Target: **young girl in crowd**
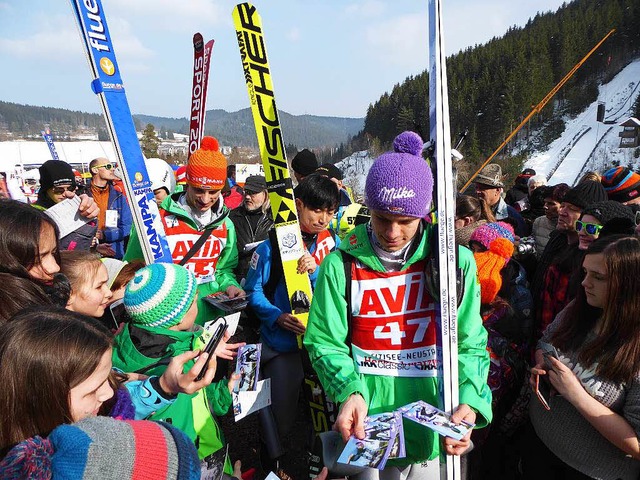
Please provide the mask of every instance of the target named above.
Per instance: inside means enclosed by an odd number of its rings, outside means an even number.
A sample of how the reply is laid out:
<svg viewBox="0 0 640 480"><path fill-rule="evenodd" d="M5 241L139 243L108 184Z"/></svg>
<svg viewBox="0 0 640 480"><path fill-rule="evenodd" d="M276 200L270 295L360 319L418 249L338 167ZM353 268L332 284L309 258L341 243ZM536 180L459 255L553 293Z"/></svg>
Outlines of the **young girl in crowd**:
<svg viewBox="0 0 640 480"><path fill-rule="evenodd" d="M583 279L575 299L559 314L546 330L535 354L536 365L531 371L531 386L547 395L548 411L533 395L530 406L530 418L535 431L531 433L532 444L526 449L523 464L526 479L551 478L585 478L636 480L640 473L640 444L638 438L640 427L640 324L637 319L640 308L640 244L639 238L610 236L598 240L589 247L582 263Z"/></svg>
<svg viewBox="0 0 640 480"><path fill-rule="evenodd" d="M71 288L71 293L67 305L67 309L95 318L101 318L109 304L113 295L108 285L108 271L98 255L79 250L61 252L61 272L68 278Z"/></svg>
<svg viewBox="0 0 640 480"><path fill-rule="evenodd" d="M0 331L0 410L4 419L0 425L0 479L34 478L38 479L56 478L56 472L69 478L75 474L80 478L130 478L136 472L135 479L168 478L193 479L200 478L200 470L195 452L181 432L168 426L158 428L150 424L98 421L92 421L115 395L118 399L110 414L124 419L131 418L122 407L122 393L114 391L110 381L112 369L111 335L94 320L67 310L50 307L23 312L13 317ZM204 377L211 381L216 366L211 363L212 372ZM108 464L109 474L97 467ZM207 355L195 365L201 368ZM195 370L188 373L194 378L198 374ZM75 424L73 429L62 427L69 424ZM133 462L138 469L130 469ZM162 447L163 438L167 445Z"/></svg>
<svg viewBox="0 0 640 480"><path fill-rule="evenodd" d="M112 339L110 333L95 320L68 310L52 307L41 307L23 311L12 317L0 331L0 383L4 386L0 391L0 410L3 414L3 421L0 426L0 457L15 444L35 435L45 436L59 425L76 422L88 417L103 414L125 419L137 417L132 400L124 389L114 389L112 370ZM166 369L168 373L157 382L170 397L182 392L193 392L210 384L215 372L215 359L211 359L207 373L201 381L194 382L208 355L202 353L191 370L182 375L185 363L193 359L199 352L187 352L175 358ZM166 402L154 406L159 409L167 406Z"/></svg>
<svg viewBox="0 0 640 480"><path fill-rule="evenodd" d="M47 215L27 205L17 201L2 199L0 203L0 272L9 274L33 281L45 290L56 304L64 306L68 299L68 285L65 278L56 275L60 270L60 262L57 226Z"/></svg>
<svg viewBox="0 0 640 480"><path fill-rule="evenodd" d="M79 315L59 309L41 309L21 313L9 321L0 331L0 383L4 386L0 391L0 410L4 419L0 425L0 456L15 444L35 435L45 436L59 425L75 422L92 415L97 415L102 404L113 397L114 393L108 381L111 371L111 339L109 333L94 322Z"/></svg>
<svg viewBox="0 0 640 480"><path fill-rule="evenodd" d="M459 245L468 246L471 234L480 226L488 222L495 222L495 218L491 210L483 199L467 195L459 195L456 199L456 212L455 227L456 243Z"/></svg>

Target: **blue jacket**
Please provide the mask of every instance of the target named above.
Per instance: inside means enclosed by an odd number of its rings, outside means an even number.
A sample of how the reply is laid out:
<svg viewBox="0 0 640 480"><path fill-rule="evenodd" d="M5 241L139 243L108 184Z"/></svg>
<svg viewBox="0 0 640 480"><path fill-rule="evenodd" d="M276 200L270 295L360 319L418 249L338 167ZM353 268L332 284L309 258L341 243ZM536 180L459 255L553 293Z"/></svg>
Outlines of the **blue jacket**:
<svg viewBox="0 0 640 480"><path fill-rule="evenodd" d="M520 213L512 207L506 203L504 199L500 198L499 202L495 206L493 212L497 221L500 221L509 218L513 220L515 224L514 228L516 236L525 237L530 234L530 230Z"/></svg>
<svg viewBox="0 0 640 480"><path fill-rule="evenodd" d="M264 341L273 349L279 352L294 352L298 350L296 335L291 331L281 328L277 323L277 318L283 313L291 313L291 308L287 294L284 275L276 286L274 294L274 304L268 300L263 290L263 285L268 282L271 270L272 256L271 242L267 239L258 246L252 257L244 288L250 296L249 304L261 322L261 335ZM315 272L309 275L313 290L320 268L316 268ZM316 240L308 248L309 253L313 255L316 250ZM332 251L340 244L337 235L334 239L336 244Z"/></svg>
<svg viewBox="0 0 640 480"><path fill-rule="evenodd" d="M108 209L118 211L118 220L117 227L104 228L104 243L110 243L115 253L115 258L122 259L125 252L125 247L124 242L126 237L130 235L132 224L132 214L125 195L115 189L110 183L109 188ZM86 192L91 196L91 190L89 187Z"/></svg>

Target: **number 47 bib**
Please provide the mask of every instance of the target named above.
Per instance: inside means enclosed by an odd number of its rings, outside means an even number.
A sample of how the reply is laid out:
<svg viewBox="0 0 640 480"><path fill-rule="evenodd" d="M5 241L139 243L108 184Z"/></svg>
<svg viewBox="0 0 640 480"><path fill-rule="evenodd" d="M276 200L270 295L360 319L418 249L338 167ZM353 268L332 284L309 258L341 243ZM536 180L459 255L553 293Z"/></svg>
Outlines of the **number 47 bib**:
<svg viewBox="0 0 640 480"><path fill-rule="evenodd" d="M352 268L352 352L358 373L379 375L409 377L436 377L438 372L436 337L435 308L433 301L426 288L424 269L426 264L422 260L401 272L375 272L354 261Z"/></svg>

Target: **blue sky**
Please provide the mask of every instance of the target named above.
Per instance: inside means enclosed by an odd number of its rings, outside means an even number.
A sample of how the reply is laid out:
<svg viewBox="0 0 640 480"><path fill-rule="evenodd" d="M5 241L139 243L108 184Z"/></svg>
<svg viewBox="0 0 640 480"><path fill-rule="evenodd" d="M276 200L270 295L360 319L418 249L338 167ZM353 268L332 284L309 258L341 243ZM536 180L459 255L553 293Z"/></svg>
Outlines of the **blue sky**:
<svg viewBox="0 0 640 480"><path fill-rule="evenodd" d="M427 0L253 0L262 15L278 108L293 114L363 117L369 104L408 76L422 72L427 66ZM224 0L102 0L131 109L136 113L184 118L189 111L193 56L192 35L199 30L206 40L215 39L211 66L207 107L236 111L249 106L231 16L235 2ZM0 0L0 100L94 112L100 112L99 103L89 88L90 72L81 45L69 0ZM446 49L449 54L501 35L512 25L522 25L538 11L555 10L562 4L562 0L444 0Z"/></svg>

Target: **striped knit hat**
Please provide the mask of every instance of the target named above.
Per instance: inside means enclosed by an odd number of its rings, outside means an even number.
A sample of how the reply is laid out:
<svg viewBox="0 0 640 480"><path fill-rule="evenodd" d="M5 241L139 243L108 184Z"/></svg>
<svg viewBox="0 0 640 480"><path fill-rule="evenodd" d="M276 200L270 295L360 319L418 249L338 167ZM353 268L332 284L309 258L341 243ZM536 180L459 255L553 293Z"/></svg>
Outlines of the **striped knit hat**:
<svg viewBox="0 0 640 480"><path fill-rule="evenodd" d="M121 421L108 417L99 416L87 418L77 423L57 427L46 439L36 436L17 445L0 461L0 477L4 480L15 480L27 478L35 480L48 480L52 478L59 480L193 480L200 479L200 464L195 446L184 433L167 423L147 421Z"/></svg>
<svg viewBox="0 0 640 480"><path fill-rule="evenodd" d="M72 425L64 425L55 429L49 437L53 444L55 452L52 458L52 466L53 478L70 480L103 479L123 480L128 479L145 480L182 479L187 480L200 478L200 467L195 447L185 434L168 424L143 421L121 421L105 417L91 417Z"/></svg>
<svg viewBox="0 0 640 480"><path fill-rule="evenodd" d="M492 241L498 238L504 238L514 243L514 230L512 226L504 222L493 222L491 223L486 223L477 228L471 235L469 239L469 242L475 241L483 246L488 250Z"/></svg>
<svg viewBox="0 0 640 480"><path fill-rule="evenodd" d="M227 161L223 154L219 151L219 145L217 140L213 137L208 137L204 136L201 142L200 148L193 153L189 158L186 170L186 182L193 187L210 190L220 190L224 186L227 176Z"/></svg>
<svg viewBox="0 0 640 480"><path fill-rule="evenodd" d="M123 301L125 308L133 323L150 327L160 327L169 328L180 323L190 308L196 296L197 290L197 283L194 274L182 266L169 263L155 263L140 269L126 287Z"/></svg>
<svg viewBox="0 0 640 480"><path fill-rule="evenodd" d="M604 187L609 199L620 202L626 202L636 199L640 194L640 175L627 168L619 166L608 170L603 174L601 182Z"/></svg>

